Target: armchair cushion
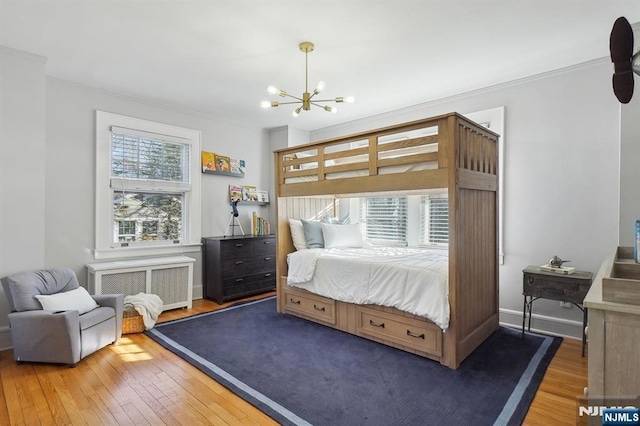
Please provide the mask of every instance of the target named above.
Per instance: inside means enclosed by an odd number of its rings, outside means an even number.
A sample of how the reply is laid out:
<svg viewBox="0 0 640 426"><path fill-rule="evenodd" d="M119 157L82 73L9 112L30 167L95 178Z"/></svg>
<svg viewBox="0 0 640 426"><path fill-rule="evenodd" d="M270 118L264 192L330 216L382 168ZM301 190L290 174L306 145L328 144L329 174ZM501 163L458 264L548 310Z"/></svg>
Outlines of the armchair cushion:
<svg viewBox="0 0 640 426"><path fill-rule="evenodd" d="M37 294L33 296L40 302L44 310L60 311L69 310L78 310L80 315L91 311L99 306L84 287L78 287L76 289L59 293L48 295L41 295Z"/></svg>
<svg viewBox="0 0 640 426"><path fill-rule="evenodd" d="M75 289L80 287L75 274L71 269L65 268L53 268L49 269L21 272L2 279L2 284L12 312L18 312L30 310L39 310L43 307L34 296L43 294L47 295Z"/></svg>

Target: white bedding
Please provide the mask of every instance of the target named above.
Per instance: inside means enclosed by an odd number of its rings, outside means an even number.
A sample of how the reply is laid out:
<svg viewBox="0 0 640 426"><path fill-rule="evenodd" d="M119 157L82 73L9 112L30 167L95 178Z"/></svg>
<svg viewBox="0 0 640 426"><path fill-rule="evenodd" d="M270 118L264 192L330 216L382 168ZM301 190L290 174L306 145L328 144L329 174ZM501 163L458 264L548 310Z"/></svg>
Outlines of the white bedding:
<svg viewBox="0 0 640 426"><path fill-rule="evenodd" d="M287 258L289 264L287 282L291 286L303 288L313 293L341 301L357 304L372 304L393 307L403 311L428 318L445 331L448 327L450 313L448 299L448 250L398 247L368 247L358 248L306 249L290 253Z"/></svg>

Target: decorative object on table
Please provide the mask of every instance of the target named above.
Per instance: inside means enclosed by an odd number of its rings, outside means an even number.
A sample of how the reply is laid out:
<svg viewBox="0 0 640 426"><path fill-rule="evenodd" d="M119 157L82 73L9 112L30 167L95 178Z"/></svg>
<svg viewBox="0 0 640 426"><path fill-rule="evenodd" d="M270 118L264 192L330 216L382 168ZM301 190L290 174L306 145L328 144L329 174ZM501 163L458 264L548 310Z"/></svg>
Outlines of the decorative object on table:
<svg viewBox="0 0 640 426"><path fill-rule="evenodd" d="M202 172L209 174L219 174L236 177L245 177L245 161L243 160L234 158L224 155L217 154L212 152L203 151L201 152L202 164Z"/></svg>
<svg viewBox="0 0 640 426"><path fill-rule="evenodd" d="M563 264L571 261L569 260L563 260L556 255L551 258L547 264L540 266L541 271L558 273L565 275L572 274L576 271L574 267L564 267Z"/></svg>
<svg viewBox="0 0 640 426"><path fill-rule="evenodd" d="M239 213L237 209L237 205L240 200L232 200L231 203L232 209L227 228L225 232L224 237L228 236L230 229L231 231L231 237L235 236L235 227L239 227L240 230L243 236L245 235L244 231L240 222L238 219Z"/></svg>
<svg viewBox="0 0 640 426"><path fill-rule="evenodd" d="M268 86L268 94L291 98L295 100L289 102L267 101L261 101L261 107L266 109L288 104L299 104L301 105L292 112L293 117L297 117L302 110L306 111L310 110L312 105L323 109L328 112L337 113L337 108L326 105L322 105L319 103L329 102L344 103L354 103L354 96L342 97L336 97L333 99L314 99L314 97L325 89L326 84L321 80L311 94L308 90L308 54L314 50L314 44L307 41L299 44L299 50L305 53L305 91L300 98L289 94L285 91L277 88L274 86Z"/></svg>

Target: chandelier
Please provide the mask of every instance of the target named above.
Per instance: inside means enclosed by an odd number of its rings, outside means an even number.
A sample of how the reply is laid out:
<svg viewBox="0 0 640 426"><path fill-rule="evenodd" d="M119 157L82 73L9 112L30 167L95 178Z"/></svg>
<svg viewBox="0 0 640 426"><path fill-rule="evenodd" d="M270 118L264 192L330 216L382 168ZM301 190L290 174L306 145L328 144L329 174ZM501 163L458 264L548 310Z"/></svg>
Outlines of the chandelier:
<svg viewBox="0 0 640 426"><path fill-rule="evenodd" d="M312 105L333 113L337 113L337 108L327 105L321 105L320 103L328 102L343 103L354 103L354 96L344 97L337 97L333 99L315 99L314 97L320 93L326 88L326 84L321 80L311 94L308 90L308 53L314 51L314 44L310 42L303 42L299 44L299 50L305 53L305 91L301 98L291 95L285 91L277 88L274 86L268 86L268 94L295 99L294 101L283 102L273 101L262 101L261 105L264 109L290 104L299 104L301 105L292 112L293 117L297 117L302 110L309 111Z"/></svg>

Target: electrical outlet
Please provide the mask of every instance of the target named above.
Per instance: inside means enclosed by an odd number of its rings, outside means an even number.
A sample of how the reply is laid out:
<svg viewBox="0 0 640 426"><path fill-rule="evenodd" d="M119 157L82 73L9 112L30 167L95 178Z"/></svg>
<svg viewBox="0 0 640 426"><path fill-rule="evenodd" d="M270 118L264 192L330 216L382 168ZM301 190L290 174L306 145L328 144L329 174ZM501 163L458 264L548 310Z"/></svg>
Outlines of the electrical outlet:
<svg viewBox="0 0 640 426"><path fill-rule="evenodd" d="M563 308L570 308L572 307L572 303L568 302L562 302L561 300L560 305Z"/></svg>

